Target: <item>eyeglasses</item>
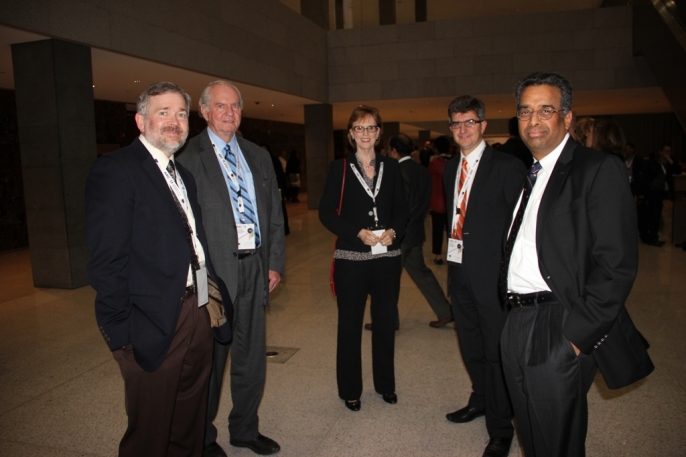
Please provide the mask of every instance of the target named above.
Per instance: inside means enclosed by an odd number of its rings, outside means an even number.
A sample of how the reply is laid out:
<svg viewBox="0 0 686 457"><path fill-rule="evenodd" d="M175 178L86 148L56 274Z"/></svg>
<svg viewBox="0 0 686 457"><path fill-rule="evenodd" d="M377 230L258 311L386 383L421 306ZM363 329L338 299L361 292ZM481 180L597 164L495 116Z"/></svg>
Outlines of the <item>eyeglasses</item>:
<svg viewBox="0 0 686 457"><path fill-rule="evenodd" d="M362 133L365 131L370 134L378 131L379 130L379 126L373 125L375 126L369 126L365 127L360 125L352 126L352 130L357 133Z"/></svg>
<svg viewBox="0 0 686 457"><path fill-rule="evenodd" d="M483 122L483 120L479 120L469 119L470 120L449 122L449 128L452 130L459 130L463 125L467 128L473 128L474 126Z"/></svg>
<svg viewBox="0 0 686 457"><path fill-rule="evenodd" d="M550 108L543 108L539 110L533 110L522 108L517 111L516 115L519 120L525 121L530 120L535 112L540 120L550 120L554 113L561 112L564 110L557 110Z"/></svg>

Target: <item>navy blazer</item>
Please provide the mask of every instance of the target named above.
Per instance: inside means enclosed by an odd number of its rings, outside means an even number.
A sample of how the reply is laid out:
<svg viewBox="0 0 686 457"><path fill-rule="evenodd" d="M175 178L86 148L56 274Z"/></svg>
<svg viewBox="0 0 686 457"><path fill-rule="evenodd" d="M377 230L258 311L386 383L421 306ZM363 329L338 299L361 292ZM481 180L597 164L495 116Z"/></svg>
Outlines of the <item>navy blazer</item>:
<svg viewBox="0 0 686 457"><path fill-rule="evenodd" d="M536 239L540 272L551 290L569 311L563 330L564 335L584 353L592 355L610 388L619 388L630 384L648 375L654 368L647 351L648 344L635 327L625 307L625 302L632 288L638 265L638 248L636 210L623 162L615 156L586 148L569 138L552 172L541 200L537 218Z"/></svg>
<svg viewBox="0 0 686 457"><path fill-rule="evenodd" d="M136 139L131 145L100 157L93 165L86 184L87 244L92 257L88 265L89 280L97 293L95 303L96 319L102 334L111 350L120 349L131 342L137 363L146 371L151 372L159 368L166 356L176 328L185 289L191 254L185 223L175 203L168 185L153 158L140 140ZM177 171L185 184L196 223L197 236L204 249L209 274L219 284L229 322L213 332L218 340L228 342L231 338L232 305L224 284L214 273L209 255L193 176L177 163Z"/></svg>

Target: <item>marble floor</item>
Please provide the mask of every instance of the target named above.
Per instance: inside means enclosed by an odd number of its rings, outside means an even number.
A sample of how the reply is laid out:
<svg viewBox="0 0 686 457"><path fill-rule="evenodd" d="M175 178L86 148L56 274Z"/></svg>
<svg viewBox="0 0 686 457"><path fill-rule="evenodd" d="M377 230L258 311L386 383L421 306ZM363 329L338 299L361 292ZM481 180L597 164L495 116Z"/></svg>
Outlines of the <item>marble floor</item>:
<svg viewBox="0 0 686 457"><path fill-rule="evenodd" d="M268 363L267 385L260 411L261 431L281 443L283 457L374 456L481 456L488 438L482 418L460 425L447 422L445 414L465 405L471 386L458 352L456 335L452 328L432 329L426 324L435 317L408 275L403 274L400 304L400 330L397 334L396 365L398 405L388 405L372 390L370 356L370 332L364 332L363 341L365 387L360 413L349 412L337 397L335 374L336 305L327 280L334 238L320 224L315 211L307 211L304 203L289 205L291 233L287 238L286 279L272 295L267 320L267 345L298 349L285 363ZM94 292L89 286L71 290L33 288L28 249L0 254L0 455L4 457L37 456L71 457L82 456L114 456L126 425L122 381L117 366L96 328L93 309ZM669 243L661 248L640 245L640 271L627 305L638 326L652 345L650 352L657 368L654 373L640 383L618 391L608 390L599 374L589 394L590 415L587 447L589 456L639 456L686 455L686 434L679 428L686 414L686 253ZM226 419L232 402L226 388L217 422L220 442L230 456L252 456L249 450L229 447ZM426 259L445 288L446 266L433 266L428 243L425 247ZM522 455L515 441L510 456Z"/></svg>

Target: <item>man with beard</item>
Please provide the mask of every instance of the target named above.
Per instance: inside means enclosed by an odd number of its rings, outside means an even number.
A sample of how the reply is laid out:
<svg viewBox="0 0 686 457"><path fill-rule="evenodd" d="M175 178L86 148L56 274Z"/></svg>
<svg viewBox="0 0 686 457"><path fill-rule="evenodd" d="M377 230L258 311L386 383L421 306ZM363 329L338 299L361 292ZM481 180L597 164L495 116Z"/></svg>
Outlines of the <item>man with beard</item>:
<svg viewBox="0 0 686 457"><path fill-rule="evenodd" d="M135 119L141 135L129 146L101 157L93 164L86 187L87 242L91 255L88 271L90 282L97 293L95 303L96 318L101 332L119 366L125 385L125 399L128 427L120 443L119 455L129 457L200 456L202 451L213 338L209 314L205 307L208 302L208 281L214 277L230 310L229 297L220 280L214 274L208 253L193 176L174 161L174 153L183 145L188 134L188 118L190 98L182 89L172 83L160 82L150 86L139 97ZM230 339L230 326L225 324L215 329L215 336L225 341Z"/></svg>

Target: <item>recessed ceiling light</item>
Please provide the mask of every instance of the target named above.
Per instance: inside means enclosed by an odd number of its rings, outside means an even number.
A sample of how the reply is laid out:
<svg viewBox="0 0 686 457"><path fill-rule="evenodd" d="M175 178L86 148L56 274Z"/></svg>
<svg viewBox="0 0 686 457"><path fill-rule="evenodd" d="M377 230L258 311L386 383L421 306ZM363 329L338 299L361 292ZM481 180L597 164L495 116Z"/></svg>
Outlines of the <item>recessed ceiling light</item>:
<svg viewBox="0 0 686 457"><path fill-rule="evenodd" d="M272 104L270 105L273 107L276 105Z"/></svg>
<svg viewBox="0 0 686 457"><path fill-rule="evenodd" d="M135 80L132 82L136 83L140 83L142 81L138 80Z"/></svg>
<svg viewBox="0 0 686 457"><path fill-rule="evenodd" d="M95 88L95 85L93 83L92 88Z"/></svg>

